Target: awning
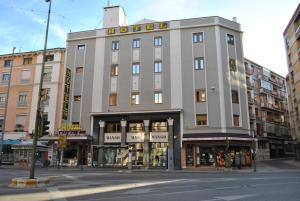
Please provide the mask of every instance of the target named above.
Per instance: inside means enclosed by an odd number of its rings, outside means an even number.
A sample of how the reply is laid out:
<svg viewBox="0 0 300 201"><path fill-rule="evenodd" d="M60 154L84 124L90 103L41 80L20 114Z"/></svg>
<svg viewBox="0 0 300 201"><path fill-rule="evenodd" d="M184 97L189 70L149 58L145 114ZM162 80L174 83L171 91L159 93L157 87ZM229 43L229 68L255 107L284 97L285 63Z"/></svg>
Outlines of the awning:
<svg viewBox="0 0 300 201"><path fill-rule="evenodd" d="M17 145L21 143L21 141L19 140L13 140L7 139L9 140L3 140L3 145Z"/></svg>
<svg viewBox="0 0 300 201"><path fill-rule="evenodd" d="M92 140L92 136L84 135L86 136L68 136L66 137L68 141L69 140ZM43 137L39 138L39 141L57 141L59 140L59 136L54 136L44 135L46 136L41 136Z"/></svg>

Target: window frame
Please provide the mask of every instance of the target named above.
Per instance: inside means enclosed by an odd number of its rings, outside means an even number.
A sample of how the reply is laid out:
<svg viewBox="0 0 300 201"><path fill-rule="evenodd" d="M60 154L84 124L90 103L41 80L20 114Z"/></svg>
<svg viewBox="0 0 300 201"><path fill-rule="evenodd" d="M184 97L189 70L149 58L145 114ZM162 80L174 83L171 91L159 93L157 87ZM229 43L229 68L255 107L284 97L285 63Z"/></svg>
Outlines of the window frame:
<svg viewBox="0 0 300 201"><path fill-rule="evenodd" d="M119 65L117 64L112 64L111 67L110 75L113 76L118 76L119 74Z"/></svg>
<svg viewBox="0 0 300 201"><path fill-rule="evenodd" d="M12 59L6 59L5 61L4 59L3 67L11 67L12 65ZM7 64L7 62L8 62L8 63Z"/></svg>
<svg viewBox="0 0 300 201"><path fill-rule="evenodd" d="M77 45L77 50L80 51L84 51L86 47L86 45L84 44L81 44Z"/></svg>
<svg viewBox="0 0 300 201"><path fill-rule="evenodd" d="M207 114L196 114L196 125L199 126L207 126L208 125L208 121ZM198 117L205 117L205 123L201 124L203 123L198 123L200 122L202 122L198 120Z"/></svg>
<svg viewBox="0 0 300 201"><path fill-rule="evenodd" d="M195 96L196 99L196 102L199 103L208 101L207 100L206 93L206 89L204 88L200 88L202 89L197 89L195 93L197 94L195 94L196 98ZM204 93L204 97L202 96Z"/></svg>
<svg viewBox="0 0 300 201"><path fill-rule="evenodd" d="M227 44L234 45L235 45L235 39L234 35L230 34L227 33Z"/></svg>
<svg viewBox="0 0 300 201"><path fill-rule="evenodd" d="M140 63L133 63L132 66L132 75L139 75L140 73Z"/></svg>
<svg viewBox="0 0 300 201"><path fill-rule="evenodd" d="M154 64L154 73L162 73L162 61L155 61Z"/></svg>
<svg viewBox="0 0 300 201"><path fill-rule="evenodd" d="M27 57L23 58L23 65L28 65L32 64L32 57Z"/></svg>
<svg viewBox="0 0 300 201"><path fill-rule="evenodd" d="M240 127L240 115L237 115L233 114L233 126L236 127ZM238 124L236 124L236 120L237 120L236 118L238 118L238 121L237 122Z"/></svg>
<svg viewBox="0 0 300 201"><path fill-rule="evenodd" d="M202 43L204 39L204 35L203 32L196 32L198 33L193 33L193 43Z"/></svg>
<svg viewBox="0 0 300 201"><path fill-rule="evenodd" d="M119 41L112 41L112 47L111 45L112 50L119 50Z"/></svg>
<svg viewBox="0 0 300 201"><path fill-rule="evenodd" d="M49 55L45 55L45 62L50 62L54 61L54 54L47 54Z"/></svg>
<svg viewBox="0 0 300 201"><path fill-rule="evenodd" d="M118 103L117 97L118 99L117 93L111 93L109 96L109 106L117 106L117 101Z"/></svg>
<svg viewBox="0 0 300 201"><path fill-rule="evenodd" d="M138 92L132 92L131 95L131 105L139 105L140 103L140 93Z"/></svg>
<svg viewBox="0 0 300 201"><path fill-rule="evenodd" d="M204 70L205 68L205 64L204 57L195 57L194 60L194 70Z"/></svg>
<svg viewBox="0 0 300 201"><path fill-rule="evenodd" d="M154 103L157 104L163 104L163 95L162 91L155 91L154 94Z"/></svg>
<svg viewBox="0 0 300 201"><path fill-rule="evenodd" d="M230 58L229 59L229 65L230 71L236 72L237 71L237 67L236 62L237 64L236 59Z"/></svg>
<svg viewBox="0 0 300 201"><path fill-rule="evenodd" d="M162 45L162 36L156 36L158 37L154 37L154 46L157 47L161 47Z"/></svg>
<svg viewBox="0 0 300 201"><path fill-rule="evenodd" d="M28 92L19 92L18 97L18 101L17 105L20 106L27 106L28 102ZM22 97L24 98L21 98Z"/></svg>
<svg viewBox="0 0 300 201"><path fill-rule="evenodd" d="M237 104L239 104L239 95L238 90L232 90L231 94L232 92L232 103ZM236 99L233 98L236 97Z"/></svg>
<svg viewBox="0 0 300 201"><path fill-rule="evenodd" d="M141 41L138 37L137 39L133 39L132 43L132 47L133 49L137 49L140 48L140 41Z"/></svg>

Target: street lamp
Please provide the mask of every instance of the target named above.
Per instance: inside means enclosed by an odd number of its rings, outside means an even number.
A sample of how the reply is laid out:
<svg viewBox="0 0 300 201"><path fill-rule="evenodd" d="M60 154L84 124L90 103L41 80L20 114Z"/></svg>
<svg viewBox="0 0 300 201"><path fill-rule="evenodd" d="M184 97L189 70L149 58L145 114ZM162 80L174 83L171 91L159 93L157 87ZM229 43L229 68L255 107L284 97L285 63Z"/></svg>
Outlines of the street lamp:
<svg viewBox="0 0 300 201"><path fill-rule="evenodd" d="M256 147L255 136L256 138L255 134L255 130L251 130L250 133L251 131L252 139L252 153L253 167L253 171L256 172Z"/></svg>
<svg viewBox="0 0 300 201"><path fill-rule="evenodd" d="M6 120L8 105L9 96L11 81L11 77L13 64L14 54L16 47L13 47L12 55L12 59L10 65L10 71L8 83L7 89L7 93L5 101L5 108L4 112L3 125L1 134L0 139L0 166L2 166L3 152L3 147L4 135L6 128Z"/></svg>
<svg viewBox="0 0 300 201"><path fill-rule="evenodd" d="M50 17L51 9L51 0L45 0L46 3L50 2L49 3L48 15L46 29L44 45L42 61L42 65L41 72L39 87L38 94L38 99L36 115L35 126L33 137L32 159L31 160L30 174L29 178L32 179L34 179L35 164L36 163L37 141L42 131L41 127L42 119L42 111L43 113L41 106L41 95L43 83L44 70L45 66L45 58L47 46L48 34Z"/></svg>

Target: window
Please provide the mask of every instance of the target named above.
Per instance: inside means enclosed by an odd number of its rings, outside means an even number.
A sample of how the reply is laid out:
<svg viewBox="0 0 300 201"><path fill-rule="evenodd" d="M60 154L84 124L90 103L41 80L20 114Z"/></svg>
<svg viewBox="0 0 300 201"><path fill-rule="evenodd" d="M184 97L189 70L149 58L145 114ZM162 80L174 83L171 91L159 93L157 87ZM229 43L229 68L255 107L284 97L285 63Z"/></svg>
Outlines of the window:
<svg viewBox="0 0 300 201"><path fill-rule="evenodd" d="M109 99L109 106L116 106L117 104L117 94L110 94Z"/></svg>
<svg viewBox="0 0 300 201"><path fill-rule="evenodd" d="M21 132L24 131L25 116L26 115L18 115L17 114L15 123L15 127L14 131L18 132L17 131Z"/></svg>
<svg viewBox="0 0 300 201"><path fill-rule="evenodd" d="M162 131L167 131L168 129L168 127L167 122L152 122L152 126L151 130L154 131L159 131L157 132Z"/></svg>
<svg viewBox="0 0 300 201"><path fill-rule="evenodd" d="M136 63L132 65L132 74L135 74L133 75L138 74L140 73L140 64L138 63Z"/></svg>
<svg viewBox="0 0 300 201"><path fill-rule="evenodd" d="M0 118L0 132L3 132L4 118L2 115Z"/></svg>
<svg viewBox="0 0 300 201"><path fill-rule="evenodd" d="M132 48L140 48L140 39L134 39L132 44Z"/></svg>
<svg viewBox="0 0 300 201"><path fill-rule="evenodd" d="M203 42L203 32L199 33L193 33L193 41L194 43L198 43Z"/></svg>
<svg viewBox="0 0 300 201"><path fill-rule="evenodd" d="M117 133L121 132L121 124L118 122L114 123L107 123L106 130L107 133Z"/></svg>
<svg viewBox="0 0 300 201"><path fill-rule="evenodd" d="M162 37L155 37L154 40L154 46L162 46Z"/></svg>
<svg viewBox="0 0 300 201"><path fill-rule="evenodd" d="M129 132L137 132L144 131L143 123L129 123Z"/></svg>
<svg viewBox="0 0 300 201"><path fill-rule="evenodd" d="M22 70L21 75L21 83L28 83L30 79L31 75L31 71L29 70Z"/></svg>
<svg viewBox="0 0 300 201"><path fill-rule="evenodd" d="M234 90L232 90L232 103L237 103L238 105L239 102L238 91Z"/></svg>
<svg viewBox="0 0 300 201"><path fill-rule="evenodd" d="M233 115L233 125L236 126L240 126L240 119L239 115Z"/></svg>
<svg viewBox="0 0 300 201"><path fill-rule="evenodd" d="M236 67L236 60L231 58L229 58L229 63L230 71L236 71L237 70Z"/></svg>
<svg viewBox="0 0 300 201"><path fill-rule="evenodd" d="M154 103L162 103L162 92L154 92Z"/></svg>
<svg viewBox="0 0 300 201"><path fill-rule="evenodd" d="M76 73L78 74L82 74L83 72L83 67L76 67Z"/></svg>
<svg viewBox="0 0 300 201"><path fill-rule="evenodd" d="M119 50L119 41L112 41L112 50Z"/></svg>
<svg viewBox="0 0 300 201"><path fill-rule="evenodd" d="M28 58L24 58L23 61L23 65L33 64L32 63L32 58L30 57Z"/></svg>
<svg viewBox="0 0 300 201"><path fill-rule="evenodd" d="M133 93L132 92L131 99L131 103L132 105L136 105L140 103L140 94L137 92Z"/></svg>
<svg viewBox="0 0 300 201"><path fill-rule="evenodd" d="M227 43L231 45L234 45L234 36L230 34L227 34Z"/></svg>
<svg viewBox="0 0 300 201"><path fill-rule="evenodd" d="M4 63L4 67L11 67L12 63L12 60L5 60Z"/></svg>
<svg viewBox="0 0 300 201"><path fill-rule="evenodd" d="M53 61L54 59L54 55L46 55L45 58L45 62Z"/></svg>
<svg viewBox="0 0 300 201"><path fill-rule="evenodd" d="M204 68L204 58L202 57L198 58L195 58L194 61L194 69L197 70L203 70Z"/></svg>
<svg viewBox="0 0 300 201"><path fill-rule="evenodd" d="M85 50L85 45L79 45L77 46L78 50Z"/></svg>
<svg viewBox="0 0 300 201"><path fill-rule="evenodd" d="M81 95L77 95L75 96L74 97L74 101L81 101Z"/></svg>
<svg viewBox="0 0 300 201"><path fill-rule="evenodd" d="M116 64L114 65L112 65L111 68L111 76L118 76L118 65Z"/></svg>
<svg viewBox="0 0 300 201"><path fill-rule="evenodd" d="M43 81L47 82L51 81L52 67L45 67L43 77Z"/></svg>
<svg viewBox="0 0 300 201"><path fill-rule="evenodd" d="M161 73L162 71L162 62L155 62L154 65L154 72L157 73Z"/></svg>
<svg viewBox="0 0 300 201"><path fill-rule="evenodd" d="M197 125L207 125L207 114L197 114L196 117L196 121Z"/></svg>
<svg viewBox="0 0 300 201"><path fill-rule="evenodd" d="M49 106L50 94L50 88L43 88L41 92L41 102L43 106Z"/></svg>
<svg viewBox="0 0 300 201"><path fill-rule="evenodd" d="M7 96L8 95L4 93L0 93L0 106L4 106L6 101Z"/></svg>
<svg viewBox="0 0 300 201"><path fill-rule="evenodd" d="M10 78L10 74L8 73L3 73L2 78L2 82L8 82Z"/></svg>
<svg viewBox="0 0 300 201"><path fill-rule="evenodd" d="M198 89L200 90L196 90L196 102L205 102L206 100L206 90L204 89Z"/></svg>
<svg viewBox="0 0 300 201"><path fill-rule="evenodd" d="M20 94L19 92L18 102L18 106L26 106L27 104L27 93L25 92L21 92Z"/></svg>

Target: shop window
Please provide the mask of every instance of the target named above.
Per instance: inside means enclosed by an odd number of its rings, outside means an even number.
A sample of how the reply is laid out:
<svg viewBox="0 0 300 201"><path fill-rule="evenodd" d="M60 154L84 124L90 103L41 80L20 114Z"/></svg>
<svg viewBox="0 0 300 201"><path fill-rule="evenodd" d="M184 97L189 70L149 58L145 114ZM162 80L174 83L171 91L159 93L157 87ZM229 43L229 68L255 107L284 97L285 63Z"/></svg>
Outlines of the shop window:
<svg viewBox="0 0 300 201"><path fill-rule="evenodd" d="M111 65L111 76L118 76L119 71L118 68L118 64L113 64L115 65Z"/></svg>
<svg viewBox="0 0 300 201"><path fill-rule="evenodd" d="M204 89L198 89L200 90L196 90L196 102L205 102L206 100L206 90Z"/></svg>
<svg viewBox="0 0 300 201"><path fill-rule="evenodd" d="M229 63L230 71L234 71L235 72L237 70L236 65L236 60L231 58L229 58Z"/></svg>
<svg viewBox="0 0 300 201"><path fill-rule="evenodd" d="M162 37L155 37L154 40L154 46L162 46Z"/></svg>
<svg viewBox="0 0 300 201"><path fill-rule="evenodd" d="M240 126L240 116L238 115L233 115L233 122L234 126Z"/></svg>
<svg viewBox="0 0 300 201"><path fill-rule="evenodd" d="M158 132L160 131L165 132L169 129L168 128L167 122L152 122L152 125L151 130L157 132L158 130Z"/></svg>
<svg viewBox="0 0 300 201"><path fill-rule="evenodd" d="M166 167L167 163L167 149L168 143L151 143L151 148L150 161L150 165L153 167Z"/></svg>
<svg viewBox="0 0 300 201"><path fill-rule="evenodd" d="M23 61L23 65L33 64L32 63L32 57L27 57L29 58L24 58Z"/></svg>
<svg viewBox="0 0 300 201"><path fill-rule="evenodd" d="M238 104L239 102L238 91L234 90L232 90L232 103L234 103Z"/></svg>
<svg viewBox="0 0 300 201"><path fill-rule="evenodd" d="M107 123L106 128L106 132L109 133L120 133L121 131L121 126L120 122L115 122L113 123Z"/></svg>
<svg viewBox="0 0 300 201"><path fill-rule="evenodd" d="M197 114L196 117L196 121L197 125L207 125L207 114Z"/></svg>
<svg viewBox="0 0 300 201"><path fill-rule="evenodd" d="M109 99L109 106L116 106L117 104L117 94L110 94Z"/></svg>
<svg viewBox="0 0 300 201"><path fill-rule="evenodd" d="M144 131L144 128L143 123L129 123L129 132L139 132Z"/></svg>

